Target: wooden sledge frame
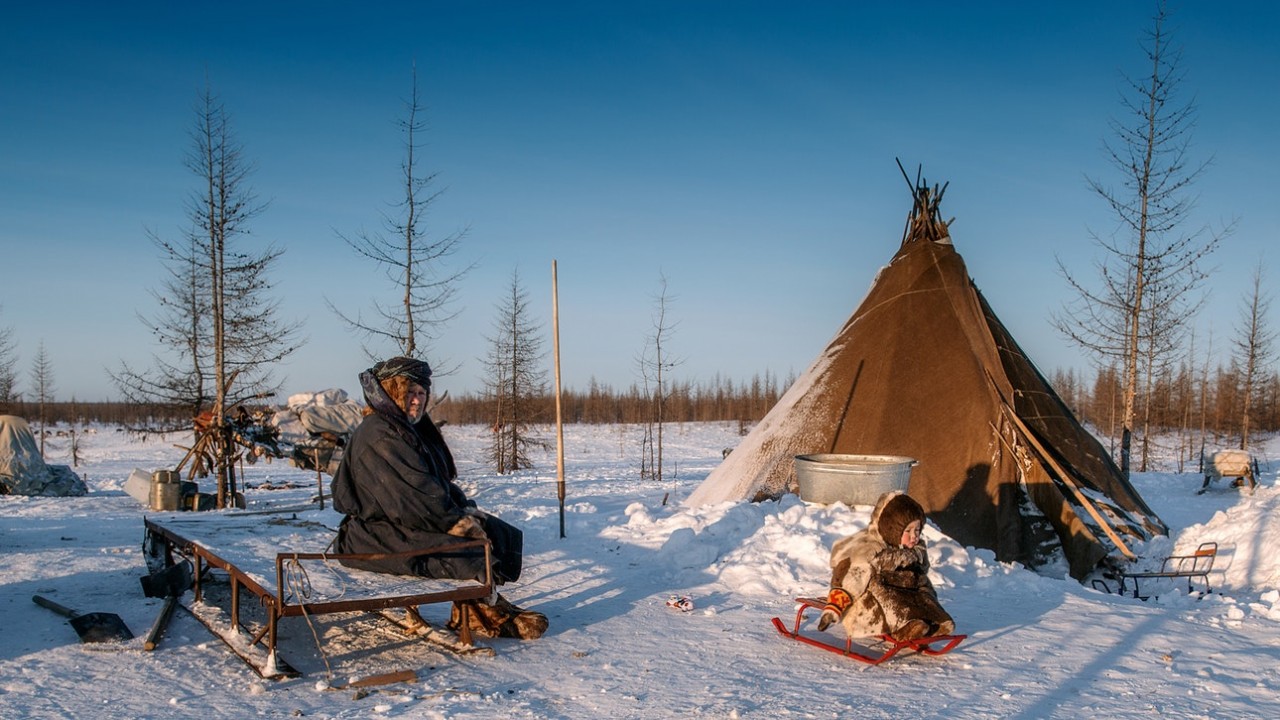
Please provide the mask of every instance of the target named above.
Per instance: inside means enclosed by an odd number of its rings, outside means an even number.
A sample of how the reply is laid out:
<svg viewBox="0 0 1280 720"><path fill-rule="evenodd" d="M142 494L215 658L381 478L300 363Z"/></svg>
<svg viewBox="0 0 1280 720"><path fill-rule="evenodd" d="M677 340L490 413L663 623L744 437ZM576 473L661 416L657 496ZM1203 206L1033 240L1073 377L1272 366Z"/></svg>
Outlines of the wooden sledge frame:
<svg viewBox="0 0 1280 720"><path fill-rule="evenodd" d="M274 556L275 587L268 587L256 577L204 543L186 537L173 527L166 527L162 521L145 518L146 548L162 545L165 565L176 563L175 555L190 559L194 567L193 595L196 603L203 601L202 580L207 568L216 568L228 574L230 586L229 621L230 629L247 632L249 646L262 646L266 654L265 661L258 662L242 653L239 647L192 608L185 608L221 639L262 677L273 679L302 675L277 653L278 622L283 618L349 612L374 612L444 602L455 603L461 615L457 639L466 647L473 644L469 621L470 605L464 601L485 599L494 592L490 543L486 540L464 539L440 547L392 554L355 554L300 552L279 552ZM286 593L286 566L307 562L340 562L344 560L379 560L468 551L483 549L486 569L484 581L431 581L436 584L447 583L449 587L426 592L377 595L356 599L302 602ZM266 615L266 623L255 632L241 621L241 594L246 590L257 598Z"/></svg>
<svg viewBox="0 0 1280 720"><path fill-rule="evenodd" d="M800 597L795 599L798 605L793 627L789 630L779 617L772 618L772 623L781 634L791 639L871 665L878 665L888 660L904 649L911 649L918 653L934 656L942 655L950 652L965 639L967 635L946 635L934 636L905 641L897 641L887 635L879 635L874 639L890 646L880 653L854 644L854 638L846 637L843 647L802 634L801 630L806 610L812 608L821 612L826 604L825 599L819 598ZM932 645L943 643L942 647L935 649Z"/></svg>

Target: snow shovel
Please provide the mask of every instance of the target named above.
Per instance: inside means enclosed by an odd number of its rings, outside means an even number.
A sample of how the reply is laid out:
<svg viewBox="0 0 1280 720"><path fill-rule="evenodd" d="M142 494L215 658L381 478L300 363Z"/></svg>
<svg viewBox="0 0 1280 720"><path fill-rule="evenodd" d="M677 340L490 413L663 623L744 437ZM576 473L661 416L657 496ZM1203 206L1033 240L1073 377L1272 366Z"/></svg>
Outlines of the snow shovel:
<svg viewBox="0 0 1280 720"><path fill-rule="evenodd" d="M184 560L139 579L145 596L151 598L162 598L170 596L180 596L193 586L193 568L190 560Z"/></svg>
<svg viewBox="0 0 1280 720"><path fill-rule="evenodd" d="M81 614L36 594L32 599L35 603L69 618L69 622L75 630L83 643L95 643L131 640L134 636L122 619L117 614L98 612Z"/></svg>

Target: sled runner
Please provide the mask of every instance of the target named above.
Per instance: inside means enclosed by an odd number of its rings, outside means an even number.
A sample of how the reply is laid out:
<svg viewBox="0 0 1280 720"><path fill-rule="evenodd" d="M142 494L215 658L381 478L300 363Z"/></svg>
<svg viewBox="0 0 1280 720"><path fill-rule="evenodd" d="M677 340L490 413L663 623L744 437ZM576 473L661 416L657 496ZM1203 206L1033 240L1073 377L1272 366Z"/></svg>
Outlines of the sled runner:
<svg viewBox="0 0 1280 720"><path fill-rule="evenodd" d="M445 628L435 627L428 624L415 625L405 621L402 614L396 614L389 610L381 610L377 613L394 627L393 632L402 637L417 637L434 646L460 656L476 655L490 657L496 654L494 648L462 641L456 633Z"/></svg>
<svg viewBox="0 0 1280 720"><path fill-rule="evenodd" d="M777 630L784 636L867 664L876 665L888 660L904 649L909 649L919 653L936 656L948 653L963 641L968 635L944 635L927 637L906 641L897 641L887 635L880 635L875 639L889 646L881 652L856 645L853 638L847 638L842 646L800 633L806 609L815 608L820 614L826 603L825 599L800 597L795 600L799 603L793 628L788 629L781 619L776 617L772 618L772 622ZM940 643L942 647L934 648L933 646Z"/></svg>

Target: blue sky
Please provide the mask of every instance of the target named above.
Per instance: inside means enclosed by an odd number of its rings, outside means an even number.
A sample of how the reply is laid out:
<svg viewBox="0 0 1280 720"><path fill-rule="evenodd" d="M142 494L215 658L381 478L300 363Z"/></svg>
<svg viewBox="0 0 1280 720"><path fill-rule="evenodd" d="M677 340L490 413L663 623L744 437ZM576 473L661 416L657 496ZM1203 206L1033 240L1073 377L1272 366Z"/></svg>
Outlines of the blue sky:
<svg viewBox="0 0 1280 720"><path fill-rule="evenodd" d="M1101 150L1112 119L1120 117L1124 74L1141 79L1147 70L1139 42L1150 26L1152 2L1065 3L530 2L6 3L0 16L0 326L14 329L23 389L40 342L52 361L58 399L115 398L106 369L146 363L156 348L137 315L151 315L163 268L146 232L176 238L185 224L184 202L196 179L183 165L196 99L207 78L232 115L234 131L255 168L250 184L270 206L251 225L255 237L286 249L273 274L285 318L303 322L307 343L279 372L286 393L335 387L356 390L355 374L367 364L356 338L327 310L325 299L355 311L392 291L377 269L357 258L337 235L379 229L381 213L396 201L403 139L397 130L415 63L428 122L424 160L444 192L430 211L428 233L467 231L455 264L477 263L459 288L458 314L435 341L428 360L460 366L437 390L475 391L497 307L517 270L538 318L551 328L551 261L558 262L564 384L584 389L591 378L621 389L638 380L635 360L652 331L654 299L665 276L677 377L698 381L802 372L836 332L897 248L911 198L894 158L934 183L950 182L943 206L957 247L995 310L1042 370L1089 366L1051 327L1048 318L1070 295L1055 266L1055 253L1085 278L1098 254L1089 233L1108 234L1115 223L1085 178L1116 179ZM1220 341L1232 335L1248 276L1280 235L1276 77L1280 77L1279 6L1266 2L1174 3L1175 41L1184 49L1182 92L1199 107L1192 152L1213 164L1193 188L1198 199L1191 226L1217 228L1236 217L1237 229L1210 261L1217 270L1200 326Z"/></svg>

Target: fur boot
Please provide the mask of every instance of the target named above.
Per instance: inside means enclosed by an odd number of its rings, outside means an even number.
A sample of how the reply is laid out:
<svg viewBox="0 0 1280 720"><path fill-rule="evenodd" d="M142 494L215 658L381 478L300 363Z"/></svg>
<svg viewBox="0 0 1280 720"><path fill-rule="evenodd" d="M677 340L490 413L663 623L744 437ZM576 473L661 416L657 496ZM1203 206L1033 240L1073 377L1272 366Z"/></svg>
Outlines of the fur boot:
<svg viewBox="0 0 1280 720"><path fill-rule="evenodd" d="M493 604L482 601L469 601L455 602L447 627L457 632L461 624L461 614L459 606L465 602L469 609L470 628L473 633L490 638L500 637L524 639L535 639L544 634L549 624L546 616L541 613L519 608L499 594Z"/></svg>

